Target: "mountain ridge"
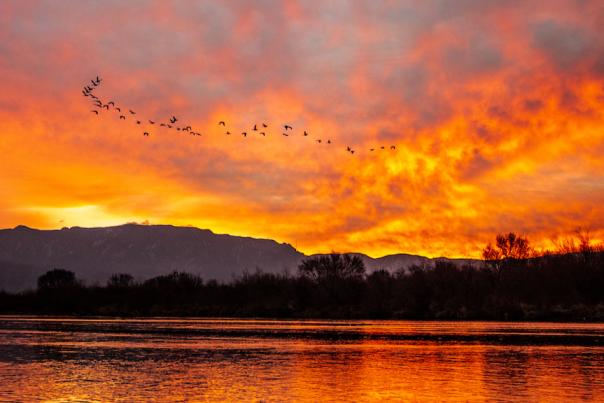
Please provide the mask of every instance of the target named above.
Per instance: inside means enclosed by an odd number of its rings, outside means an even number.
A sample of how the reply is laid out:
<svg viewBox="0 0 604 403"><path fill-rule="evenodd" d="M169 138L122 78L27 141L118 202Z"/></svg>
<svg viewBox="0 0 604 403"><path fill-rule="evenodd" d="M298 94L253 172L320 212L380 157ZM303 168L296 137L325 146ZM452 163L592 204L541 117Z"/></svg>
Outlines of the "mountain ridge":
<svg viewBox="0 0 604 403"><path fill-rule="evenodd" d="M187 226L134 224L129 223L107 227L65 227L60 229L42 230L19 225L11 229L0 229L0 290L17 291L35 287L38 276L51 269L58 267L74 271L78 277L88 283L104 283L114 273L129 273L140 281L177 270L198 274L206 280L226 281L246 272L258 270L276 273L284 272L295 273L298 265L304 258L322 254L307 255L297 250L289 243L280 243L275 240L215 233L210 230ZM473 263L472 259L427 258L423 256L407 254L391 254L376 259L361 253L350 252L361 257L369 273L382 268L392 272L415 264L431 265L440 259L457 263Z"/></svg>

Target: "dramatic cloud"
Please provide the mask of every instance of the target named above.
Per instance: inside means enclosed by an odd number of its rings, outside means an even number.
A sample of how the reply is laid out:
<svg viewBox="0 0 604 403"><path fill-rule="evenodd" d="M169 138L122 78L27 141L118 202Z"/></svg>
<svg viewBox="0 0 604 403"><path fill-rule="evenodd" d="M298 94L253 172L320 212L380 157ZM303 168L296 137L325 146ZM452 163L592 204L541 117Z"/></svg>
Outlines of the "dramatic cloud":
<svg viewBox="0 0 604 403"><path fill-rule="evenodd" d="M455 256L478 256L482 246L499 231L521 231L540 247L581 227L590 230L593 238L604 239L604 51L604 8L596 1L444 1L430 2L316 1L104 1L15 1L0 2L0 201L0 227L22 224L47 228L77 225L105 225L134 221L200 226L221 232L272 238L291 243L306 252L360 251L375 255L399 252ZM98 73L105 79L97 93L158 122L174 114L204 134L200 138L147 126L153 134L147 139L131 117L125 122L110 114L97 118L79 88ZM244 139L239 133L262 121L270 123L266 138L253 134ZM291 137L283 137L278 126L287 123L295 128ZM233 135L227 137L216 122L226 120ZM314 143L318 138L332 140L332 145ZM348 144L356 150L354 157L345 151Z"/></svg>

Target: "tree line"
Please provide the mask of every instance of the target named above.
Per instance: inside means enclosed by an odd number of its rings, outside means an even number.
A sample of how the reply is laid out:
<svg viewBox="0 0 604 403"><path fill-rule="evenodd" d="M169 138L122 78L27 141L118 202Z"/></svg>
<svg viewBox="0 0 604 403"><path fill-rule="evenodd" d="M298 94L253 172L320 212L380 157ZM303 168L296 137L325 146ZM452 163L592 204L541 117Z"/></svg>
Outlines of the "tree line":
<svg viewBox="0 0 604 403"><path fill-rule="evenodd" d="M175 272L138 282L128 273L113 274L106 285L84 285L70 270L54 269L39 277L37 290L11 294L0 291L0 313L11 314L146 316L198 316L306 318L438 319L457 320L473 319L498 320L604 320L604 247L591 245L588 239L561 244L556 252L535 253L525 237L511 233L498 235L494 244L486 245L481 264L459 266L445 261L437 261L434 265L414 266L391 273L384 270L367 273L363 262L357 255L335 254L311 257L301 262L295 275L266 273L259 271L244 274L228 282L207 281L196 275L183 272Z"/></svg>

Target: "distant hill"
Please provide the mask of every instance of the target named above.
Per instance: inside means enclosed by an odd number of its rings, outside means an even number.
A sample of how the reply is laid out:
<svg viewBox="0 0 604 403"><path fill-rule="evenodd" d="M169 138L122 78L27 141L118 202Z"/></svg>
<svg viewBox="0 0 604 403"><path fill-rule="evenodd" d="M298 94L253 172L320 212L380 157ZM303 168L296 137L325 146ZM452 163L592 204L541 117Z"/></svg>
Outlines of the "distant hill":
<svg viewBox="0 0 604 403"><path fill-rule="evenodd" d="M95 228L74 227L57 230L39 230L21 226L10 229L0 230L0 290L16 291L35 287L38 276L53 268L64 268L75 272L77 277L89 283L105 283L112 273L130 273L139 281L177 270L199 274L205 279L229 280L245 271L261 270L276 273L286 271L295 273L299 262L307 256L298 251L290 245L272 240L217 234L210 231L191 227L178 227L167 225L147 225L128 224L119 226ZM435 260L420 256L401 254L391 255L376 259L358 253L364 261L369 272L380 269L392 271L415 264L430 264ZM465 263L472 260L460 260Z"/></svg>

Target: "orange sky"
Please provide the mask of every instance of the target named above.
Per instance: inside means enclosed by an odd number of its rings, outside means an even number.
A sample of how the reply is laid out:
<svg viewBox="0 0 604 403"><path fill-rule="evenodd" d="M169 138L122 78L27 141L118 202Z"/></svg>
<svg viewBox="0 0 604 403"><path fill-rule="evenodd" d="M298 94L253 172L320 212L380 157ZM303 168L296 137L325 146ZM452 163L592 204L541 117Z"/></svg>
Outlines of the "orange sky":
<svg viewBox="0 0 604 403"><path fill-rule="evenodd" d="M595 240L604 240L604 7L600 1L441 1L435 2L289 1L193 2L143 1L14 1L0 3L0 228L22 224L39 228L113 225L132 221L196 226L222 233L271 238L292 244L303 252L357 251L376 256L400 252L437 256L479 256L481 248L498 232L516 231L526 235L539 247L548 247L552 239L570 235L579 227L589 230ZM158 129L147 139L132 120L120 121L115 113L96 118L80 88L97 73L105 79L96 94L160 122L174 114L204 134L196 138ZM235 134L263 121L271 123L267 137L225 136L215 122L226 119ZM299 134L305 128L313 138L331 138L333 145L319 145ZM287 123L294 126L294 134L286 139L275 126ZM369 153L368 148L397 144L396 152ZM353 157L344 150L347 144L358 150Z"/></svg>

